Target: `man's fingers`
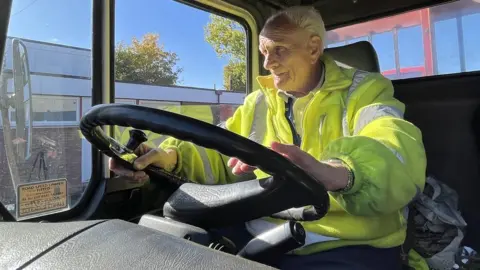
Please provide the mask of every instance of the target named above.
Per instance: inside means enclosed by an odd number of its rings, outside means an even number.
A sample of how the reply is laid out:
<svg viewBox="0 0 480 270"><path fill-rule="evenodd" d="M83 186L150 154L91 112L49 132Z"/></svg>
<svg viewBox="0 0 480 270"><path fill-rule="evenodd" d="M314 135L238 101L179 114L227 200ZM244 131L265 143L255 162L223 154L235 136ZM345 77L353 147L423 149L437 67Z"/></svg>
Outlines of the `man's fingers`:
<svg viewBox="0 0 480 270"><path fill-rule="evenodd" d="M288 158L292 162L303 169L309 171L314 168L318 166L318 161L312 156L306 152L302 151L298 146L292 145L283 144L276 142L272 142L272 150L277 152Z"/></svg>
<svg viewBox="0 0 480 270"><path fill-rule="evenodd" d="M230 168L232 168L240 161L236 158L230 158L228 161L227 166Z"/></svg>
<svg viewBox="0 0 480 270"><path fill-rule="evenodd" d="M138 170L142 170L149 165L154 165L158 167L163 168L165 167L163 160L166 159L166 152L160 149L156 148L157 149L152 149L143 155L137 158L134 162L134 167Z"/></svg>
<svg viewBox="0 0 480 270"><path fill-rule="evenodd" d="M232 167L232 172L234 175L238 175L242 173L241 170L241 166L242 162L241 161L237 161L233 168Z"/></svg>
<svg viewBox="0 0 480 270"><path fill-rule="evenodd" d="M141 183L146 181L150 178L149 177L144 171L136 171L138 172L134 172L134 174L133 179L137 182Z"/></svg>
<svg viewBox="0 0 480 270"><path fill-rule="evenodd" d="M247 164L246 164L241 161L237 160L236 163L233 168L232 171L233 174L237 175L245 173L253 172L256 168Z"/></svg>
<svg viewBox="0 0 480 270"><path fill-rule="evenodd" d="M273 150L291 159L292 161L301 158L302 151L297 146L293 145L284 144L276 142L273 142L271 145L272 150Z"/></svg>
<svg viewBox="0 0 480 270"><path fill-rule="evenodd" d="M152 150L153 148L150 147L144 143L143 143L141 144L140 144L134 152L137 156L142 156Z"/></svg>
<svg viewBox="0 0 480 270"><path fill-rule="evenodd" d="M109 166L111 171L120 176L134 177L134 172L123 167L124 166L119 166L115 161L114 159L110 158L109 161Z"/></svg>
<svg viewBox="0 0 480 270"><path fill-rule="evenodd" d="M245 173L250 173L254 171L257 168L246 164L242 164L241 167L242 172Z"/></svg>

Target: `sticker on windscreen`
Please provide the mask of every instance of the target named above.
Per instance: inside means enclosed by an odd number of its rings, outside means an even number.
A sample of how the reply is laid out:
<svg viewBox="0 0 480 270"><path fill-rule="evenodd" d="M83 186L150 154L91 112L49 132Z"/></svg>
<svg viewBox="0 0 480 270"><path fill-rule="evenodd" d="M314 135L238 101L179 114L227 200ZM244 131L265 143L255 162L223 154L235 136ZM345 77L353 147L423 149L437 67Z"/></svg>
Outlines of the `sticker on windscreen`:
<svg viewBox="0 0 480 270"><path fill-rule="evenodd" d="M58 179L42 182L37 182L18 185L17 204L17 215L19 218L28 216L41 214L44 213L68 208L67 183L67 179Z"/></svg>

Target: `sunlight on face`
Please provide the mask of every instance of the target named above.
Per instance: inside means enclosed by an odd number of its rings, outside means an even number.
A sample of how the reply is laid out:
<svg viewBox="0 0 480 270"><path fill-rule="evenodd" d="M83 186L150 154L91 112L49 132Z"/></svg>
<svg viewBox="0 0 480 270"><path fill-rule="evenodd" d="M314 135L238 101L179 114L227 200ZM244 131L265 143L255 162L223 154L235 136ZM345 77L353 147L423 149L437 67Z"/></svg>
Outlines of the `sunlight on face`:
<svg viewBox="0 0 480 270"><path fill-rule="evenodd" d="M317 62L323 52L322 47L322 43L319 37L315 36L305 30L293 26L286 18L279 17L266 24L259 37L259 49L264 57L264 68L270 71L273 77L275 86L279 89L291 92L304 92L308 89L309 90L318 83L319 75Z"/></svg>

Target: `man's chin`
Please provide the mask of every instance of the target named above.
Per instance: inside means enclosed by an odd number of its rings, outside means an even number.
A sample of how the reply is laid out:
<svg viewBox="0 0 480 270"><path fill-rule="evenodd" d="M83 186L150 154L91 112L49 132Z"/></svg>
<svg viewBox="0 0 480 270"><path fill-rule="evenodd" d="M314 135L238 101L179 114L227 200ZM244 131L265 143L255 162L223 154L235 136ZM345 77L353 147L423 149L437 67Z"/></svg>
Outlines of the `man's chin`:
<svg viewBox="0 0 480 270"><path fill-rule="evenodd" d="M278 89L286 89L284 88L288 85L286 83L280 80L279 81L275 80L274 81L274 86Z"/></svg>

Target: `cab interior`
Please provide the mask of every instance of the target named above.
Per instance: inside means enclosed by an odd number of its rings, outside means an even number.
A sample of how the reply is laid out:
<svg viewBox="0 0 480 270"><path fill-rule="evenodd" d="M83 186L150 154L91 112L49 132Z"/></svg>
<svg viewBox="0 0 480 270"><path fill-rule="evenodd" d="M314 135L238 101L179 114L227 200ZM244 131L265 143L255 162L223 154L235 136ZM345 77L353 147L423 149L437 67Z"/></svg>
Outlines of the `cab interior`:
<svg viewBox="0 0 480 270"><path fill-rule="evenodd" d="M90 180L78 202L67 210L24 219L17 221L2 205L0 213L3 218L1 231L9 229L39 240L38 246L28 248L28 241L20 241L1 233L0 250L4 250L9 245L14 251L23 247L30 251L14 263L1 256L0 265L23 268L27 265L49 267L53 261L59 262L61 253L53 251L58 244L47 245L46 242L61 243L65 239L88 234L89 239L106 240L105 235L123 230L136 232L140 240L133 246L156 245L155 250L158 254L156 266L174 268L171 257L185 261L184 266L194 269L203 265L233 266L237 269L258 266L237 258L225 257L217 252L198 246L189 245L169 237L170 245L147 241L152 232L145 232L129 224L137 224L144 214L161 215L163 205L171 193L168 186L152 182L147 185L139 185L126 181L121 181L107 170L107 157L92 147L92 171ZM480 251L480 215L475 206L480 205L479 157L480 147L480 88L480 69L473 70L400 79L392 79L396 97L406 105L406 118L421 129L427 156L427 175L434 176L458 192L460 210L468 225L463 243ZM246 85L247 93L256 89L255 76L266 73L262 66L262 59L258 52L258 34L269 15L280 9L295 5L313 5L321 11L326 27L329 31L427 8L441 8L448 5L460 7L469 1L474 3L479 10L480 3L470 0L450 1L412 0L397 1L363 0L340 1L328 0L202 0L196 1L178 0L177 2L220 15L236 19L247 28L247 76ZM113 58L115 19L115 0L110 0L92 1L92 105L111 103L115 96L115 85L112 73L114 66ZM368 42L362 42L326 48L326 53L332 54L337 61L345 65L374 72L382 71L377 50ZM2 0L0 6L0 51L4 51L12 0ZM141 258L146 253L126 254L126 249L118 247L128 241L115 233L116 246L104 247L120 250L105 256L111 261L123 257ZM113 225L104 224L104 231L89 230L100 220L115 220ZM62 233L52 233L47 226L56 223L62 226ZM109 262L99 258L93 268L107 267ZM80 255L66 262L85 266ZM79 246L78 254L88 255L92 250L87 250L85 240L83 248ZM187 253L192 252L198 255L180 256L174 253ZM70 225L74 221L86 221L81 225ZM43 228L41 232L34 233L33 227ZM65 252L75 254L73 246ZM131 262L124 266L140 266Z"/></svg>

